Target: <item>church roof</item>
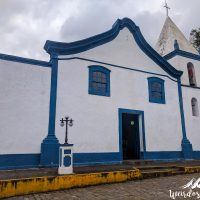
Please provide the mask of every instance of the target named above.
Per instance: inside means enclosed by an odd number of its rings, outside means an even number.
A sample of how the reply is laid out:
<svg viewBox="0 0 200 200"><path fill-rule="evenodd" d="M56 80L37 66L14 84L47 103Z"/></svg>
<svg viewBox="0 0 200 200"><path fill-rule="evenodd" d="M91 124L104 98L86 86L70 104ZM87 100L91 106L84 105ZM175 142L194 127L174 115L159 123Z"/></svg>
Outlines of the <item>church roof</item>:
<svg viewBox="0 0 200 200"><path fill-rule="evenodd" d="M128 18L124 18L122 19L118 19L113 25L111 29L105 32L95 36L82 40L74 42L68 43L59 42L47 40L45 44L44 48L48 54L49 53L53 58L53 55L70 55L80 53L104 44L109 42L116 38L120 31L124 28L128 28L129 30L132 34L137 44L145 54L149 57L156 63L165 71L170 75L175 78L177 78L181 76L183 72L178 70L177 70L153 49L147 42L140 31L139 27L130 19Z"/></svg>
<svg viewBox="0 0 200 200"><path fill-rule="evenodd" d="M193 47L173 21L171 19L168 15L163 26L163 27L156 45L156 48L155 48L159 54L163 56L173 51L174 51L174 44L175 40L177 40L178 46L179 49L181 50L195 54L199 54L197 50Z"/></svg>

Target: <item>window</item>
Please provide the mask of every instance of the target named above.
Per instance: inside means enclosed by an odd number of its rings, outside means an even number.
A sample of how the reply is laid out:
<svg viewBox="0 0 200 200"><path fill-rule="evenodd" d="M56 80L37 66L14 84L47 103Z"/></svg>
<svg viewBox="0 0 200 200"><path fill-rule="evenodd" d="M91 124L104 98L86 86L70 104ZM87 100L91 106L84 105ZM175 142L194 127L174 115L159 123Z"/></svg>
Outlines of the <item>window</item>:
<svg viewBox="0 0 200 200"><path fill-rule="evenodd" d="M198 103L196 98L192 98L191 101L192 111L192 115L195 116L199 116Z"/></svg>
<svg viewBox="0 0 200 200"><path fill-rule="evenodd" d="M165 104L165 97L164 84L164 80L161 79L156 77L149 77L148 80L149 97L149 102L156 103Z"/></svg>
<svg viewBox="0 0 200 200"><path fill-rule="evenodd" d="M196 86L196 80L194 67L192 63L190 61L187 65L188 72L189 82L190 86Z"/></svg>
<svg viewBox="0 0 200 200"><path fill-rule="evenodd" d="M89 94L104 96L110 96L110 70L107 69L101 66L92 65L94 66L89 66Z"/></svg>

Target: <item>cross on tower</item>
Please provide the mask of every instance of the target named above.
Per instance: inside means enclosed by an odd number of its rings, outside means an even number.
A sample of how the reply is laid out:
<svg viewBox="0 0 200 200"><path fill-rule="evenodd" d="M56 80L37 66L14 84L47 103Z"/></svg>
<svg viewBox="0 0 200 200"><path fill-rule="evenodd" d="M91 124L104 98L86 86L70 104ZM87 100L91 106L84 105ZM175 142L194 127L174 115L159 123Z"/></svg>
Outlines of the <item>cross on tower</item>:
<svg viewBox="0 0 200 200"><path fill-rule="evenodd" d="M164 6L166 9L166 15L168 18L168 13L170 8L168 6L166 0L165 1L165 5Z"/></svg>

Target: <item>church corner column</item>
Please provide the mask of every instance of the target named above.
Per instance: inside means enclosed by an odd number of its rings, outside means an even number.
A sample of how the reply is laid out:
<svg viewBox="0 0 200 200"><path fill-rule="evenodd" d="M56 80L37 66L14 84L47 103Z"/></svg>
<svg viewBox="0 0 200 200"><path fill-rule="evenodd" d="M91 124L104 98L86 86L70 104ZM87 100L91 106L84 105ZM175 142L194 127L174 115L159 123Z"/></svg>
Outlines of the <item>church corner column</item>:
<svg viewBox="0 0 200 200"><path fill-rule="evenodd" d="M183 136L181 145L182 147L183 158L186 159L192 159L193 157L193 150L192 145L188 139L186 134L185 121L183 105L183 99L182 94L181 81L179 77L178 82L178 90L179 98L180 112L181 118L182 132Z"/></svg>
<svg viewBox="0 0 200 200"><path fill-rule="evenodd" d="M55 135L55 127L56 113L56 109L57 89L57 83L58 63L58 57L56 54L52 54L51 57L50 61L51 63L51 81L50 96L49 115L48 135L47 136L43 141L41 145L40 164L42 166L57 166L59 161L59 147L60 145L58 140Z"/></svg>

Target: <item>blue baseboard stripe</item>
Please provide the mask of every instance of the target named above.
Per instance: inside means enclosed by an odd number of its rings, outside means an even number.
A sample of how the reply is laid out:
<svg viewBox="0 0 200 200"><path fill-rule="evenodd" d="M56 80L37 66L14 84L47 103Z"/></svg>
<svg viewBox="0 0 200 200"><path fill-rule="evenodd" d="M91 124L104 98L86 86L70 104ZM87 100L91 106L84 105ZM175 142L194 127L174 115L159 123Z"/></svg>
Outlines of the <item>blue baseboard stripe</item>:
<svg viewBox="0 0 200 200"><path fill-rule="evenodd" d="M160 151L156 152L158 151L153 152L155 151L149 152L151 151L147 152L149 151L145 152L144 157L144 159L149 160L159 160L176 159L174 160L182 159L182 152L180 151Z"/></svg>
<svg viewBox="0 0 200 200"><path fill-rule="evenodd" d="M6 155L0 155L0 170L15 169L25 169L39 167L43 167L40 163L40 154L8 154ZM117 152L113 152L109 153L75 153L73 154L73 158L74 166L103 164L120 163L122 160L119 153ZM53 165L48 165L50 166L45 165L45 167L58 167L58 163L54 163Z"/></svg>
<svg viewBox="0 0 200 200"><path fill-rule="evenodd" d="M76 166L81 165L101 164L106 164L117 163L122 162L121 154L118 152L113 152L109 153L74 153L73 156L74 165Z"/></svg>
<svg viewBox="0 0 200 200"><path fill-rule="evenodd" d="M39 165L40 158L40 154L8 154L6 155L0 155L0 170L11 169L22 169L38 167Z"/></svg>
<svg viewBox="0 0 200 200"><path fill-rule="evenodd" d="M40 167L45 167L40 165L40 154L8 154L6 155L0 155L0 170L21 169L35 168ZM94 165L103 164L113 164L120 163L123 161L120 153L118 152L107 152L103 153L75 153L73 154L73 158L74 166ZM183 159L183 156L181 151L148 151L144 153L142 151L141 154L142 156L143 154L144 160L178 160ZM193 151L193 156L192 154L193 159L198 160L200 160L200 151ZM56 164L49 166L44 166L47 167L58 167L58 163Z"/></svg>
<svg viewBox="0 0 200 200"><path fill-rule="evenodd" d="M193 151L193 159L200 160L200 151Z"/></svg>

